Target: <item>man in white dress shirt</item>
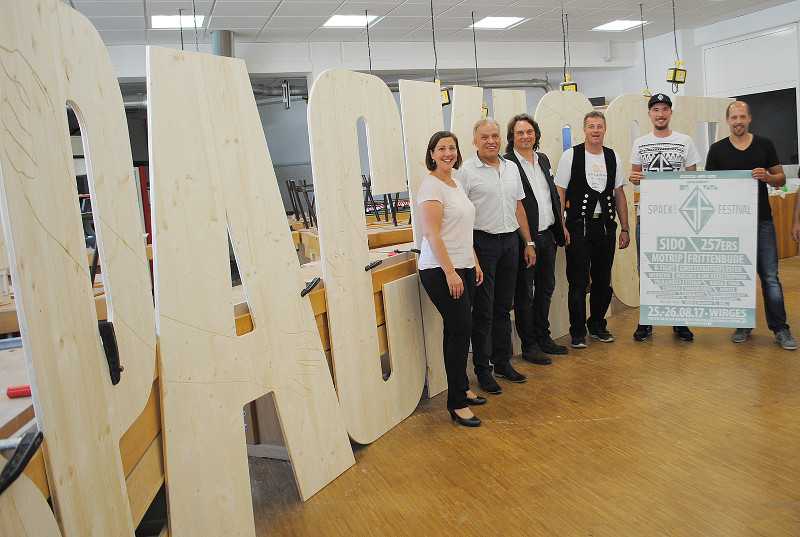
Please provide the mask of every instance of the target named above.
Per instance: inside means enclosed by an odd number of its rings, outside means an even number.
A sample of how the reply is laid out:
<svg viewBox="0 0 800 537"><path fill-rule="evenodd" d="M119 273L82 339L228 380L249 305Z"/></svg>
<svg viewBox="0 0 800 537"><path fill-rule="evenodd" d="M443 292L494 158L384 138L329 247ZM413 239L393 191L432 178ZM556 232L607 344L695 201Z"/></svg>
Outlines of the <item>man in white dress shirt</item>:
<svg viewBox="0 0 800 537"><path fill-rule="evenodd" d="M525 196L517 166L499 155L501 141L499 124L494 119L483 119L475 124L473 131L477 154L464 162L456 177L476 209L474 236L474 247L484 274L484 284L477 289L473 307L473 325L472 340L474 368L480 387L489 393L498 394L503 392L492 375L493 368L496 376L518 383L526 382L526 378L512 367L510 361L512 353L510 311L513 305L519 253L518 234L526 244L523 254L527 268L535 264L535 252L524 208L521 201Z"/></svg>

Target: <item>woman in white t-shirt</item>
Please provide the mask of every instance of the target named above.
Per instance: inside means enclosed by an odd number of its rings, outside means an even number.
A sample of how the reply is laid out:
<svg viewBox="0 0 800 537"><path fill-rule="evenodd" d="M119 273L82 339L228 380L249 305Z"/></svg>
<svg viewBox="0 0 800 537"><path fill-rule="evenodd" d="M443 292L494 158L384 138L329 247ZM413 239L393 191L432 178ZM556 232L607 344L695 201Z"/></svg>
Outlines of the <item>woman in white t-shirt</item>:
<svg viewBox="0 0 800 537"><path fill-rule="evenodd" d="M421 217L423 236L418 264L420 279L431 300L442 316L444 325L443 350L448 387L447 406L452 419L462 426L479 427L481 423L468 406L485 404L487 400L470 391L466 371L472 325L472 300L475 287L483 282L483 274L473 248L473 229L475 209L462 187L452 176L454 169L458 169L462 160L456 136L452 132L440 131L433 135L428 145L425 161L430 175L424 178L415 199Z"/></svg>

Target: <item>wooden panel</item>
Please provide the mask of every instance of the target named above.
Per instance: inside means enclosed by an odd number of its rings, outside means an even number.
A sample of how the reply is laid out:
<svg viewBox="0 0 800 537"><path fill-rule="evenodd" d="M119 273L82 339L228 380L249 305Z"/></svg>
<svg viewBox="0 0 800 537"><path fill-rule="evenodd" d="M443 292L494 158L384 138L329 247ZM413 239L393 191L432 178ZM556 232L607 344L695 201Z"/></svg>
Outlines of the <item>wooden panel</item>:
<svg viewBox="0 0 800 537"><path fill-rule="evenodd" d="M36 486L27 476L21 475L0 497L0 535L11 537L60 537L61 533L49 505ZM5 465L6 459L0 454L0 471Z"/></svg>
<svg viewBox="0 0 800 537"><path fill-rule="evenodd" d="M164 482L164 463L161 436L159 435L152 442L127 478L127 485L129 492L129 504L134 521L138 524L142 519Z"/></svg>
<svg viewBox="0 0 800 537"><path fill-rule="evenodd" d="M421 309L419 297L419 281L417 273L383 284L384 305L386 313L386 335L392 373L386 383L388 389L394 384L402 387L395 389L399 398L391 402L391 407L387 409L401 420L409 415L408 408L415 409L422 394L426 373L426 361Z"/></svg>
<svg viewBox="0 0 800 537"><path fill-rule="evenodd" d="M546 153L555 170L563 152L562 143L562 127L570 125L573 146L584 141L582 123L584 115L592 110L592 106L583 94L571 92L554 91L546 94L539 102L534 116L541 129L542 134L540 151ZM567 334L569 330L569 323L567 302L568 286L566 278L566 260L564 248L558 249L556 261L556 284L550 312L550 320L552 337L556 338Z"/></svg>
<svg viewBox="0 0 800 537"><path fill-rule="evenodd" d="M311 91L308 108L311 154L319 225L322 263L339 401L352 439L363 444L371 443L412 412L417 403L399 409L396 402L407 401L408 386L382 378L373 299L369 288L371 276L363 270L369 260L363 221L363 206L356 122L363 117L367 127L370 169L376 194L406 190L400 119L395 102L387 86L378 77L341 70L329 70L318 77ZM404 363L403 356L392 356L393 363Z"/></svg>
<svg viewBox="0 0 800 537"><path fill-rule="evenodd" d="M171 531L176 535L254 535L242 411L244 404L273 391L301 499L307 499L355 462L350 447L309 302L299 295L303 282L245 65L241 60L156 48L148 49L148 114L151 156L156 301L161 353L162 401ZM232 313L228 243L230 234L255 330L238 338Z"/></svg>
<svg viewBox="0 0 800 537"><path fill-rule="evenodd" d="M65 536L130 535L133 529L118 446L120 437L144 406L153 377L155 353L152 307L126 120L119 87L108 54L96 29L82 16L58 0L39 0L27 2L4 2L0 24L0 120L6 128L0 133L3 219L25 352L29 360L37 419L48 440L46 453L55 509ZM74 108L87 143L87 162L104 271L114 302L112 311L120 358L125 367L121 383L112 387L97 328L96 309L89 277L83 231L76 196L74 172L65 108L68 103ZM103 509L96 509L96 491L103 491Z"/></svg>
<svg viewBox="0 0 800 537"><path fill-rule="evenodd" d="M465 161L474 155L475 151L473 143L473 129L475 122L481 119L483 102L483 89L478 87L455 85L453 89L453 101L451 113L451 130L458 138L462 155Z"/></svg>
<svg viewBox="0 0 800 537"><path fill-rule="evenodd" d="M0 439L8 437L17 431L34 417L33 402L32 398L25 398L9 399L6 394L7 386L29 384L29 380L24 353L23 349L0 350L0 390Z"/></svg>
<svg viewBox="0 0 800 537"><path fill-rule="evenodd" d="M699 123L712 123L717 125L710 143L714 142L731 135L725 117L727 107L734 99L715 97L681 96L675 96L673 100L674 113L671 123L672 129L694 137Z"/></svg>
<svg viewBox="0 0 800 537"><path fill-rule="evenodd" d="M400 80L401 115L403 120L403 132L409 189L414 225L414 246L419 249L422 239L422 231L417 222L417 208L414 200L420 184L429 174L425 161L428 141L435 132L443 130L440 86L434 83ZM426 383L428 397L432 397L446 389L446 380L444 375L443 354L441 335L443 325L441 318L422 287L419 286L427 366ZM467 150L472 145L470 140L459 140L460 144L467 143Z"/></svg>
<svg viewBox="0 0 800 537"><path fill-rule="evenodd" d="M492 90L493 116L496 121L500 124L501 142L501 154L505 154L507 143L507 129L509 121L516 115L522 113L527 113L527 100L525 91L521 90Z"/></svg>
<svg viewBox="0 0 800 537"><path fill-rule="evenodd" d="M796 193L791 193L784 196L770 196L769 200L772 211L773 219L776 230L776 235L778 251L778 255L780 259L798 256L798 243L794 242L791 233L793 222L794 209L798 194Z"/></svg>
<svg viewBox="0 0 800 537"><path fill-rule="evenodd" d="M622 163L625 176L629 176L631 168L630 162L632 145L634 140L634 131L642 135L650 131L651 125L647 109L647 97L640 95L622 95L613 100L606 112L608 127L604 143L616 150ZM633 307L639 307L639 275L637 269L637 249L635 228L636 222L636 215L634 203L634 186L629 184L624 187L628 204L628 213L630 225L630 246L625 250L616 250L612 274L612 286L615 296L626 305ZM617 236L621 233L618 227Z"/></svg>

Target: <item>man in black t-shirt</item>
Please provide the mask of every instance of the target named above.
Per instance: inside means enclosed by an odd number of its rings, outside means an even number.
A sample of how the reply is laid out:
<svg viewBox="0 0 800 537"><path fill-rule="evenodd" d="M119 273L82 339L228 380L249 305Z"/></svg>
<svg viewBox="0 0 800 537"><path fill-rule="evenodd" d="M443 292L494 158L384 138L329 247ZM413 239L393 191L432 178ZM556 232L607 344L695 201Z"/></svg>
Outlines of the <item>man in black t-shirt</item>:
<svg viewBox="0 0 800 537"><path fill-rule="evenodd" d="M792 335L786 322L787 319L782 288L778 275L778 260L776 235L769 203L767 186L780 187L786 183L786 176L779 162L774 145L769 139L749 133L749 127L752 119L748 105L744 102L736 101L729 105L726 111L726 120L730 128L731 136L713 144L709 150L706 163L706 170L752 170L753 178L758 181L758 224L757 247L757 270L761 283L768 327L775 333L775 341L785 350L797 350L797 344ZM749 338L752 328L738 328L731 337L733 343L743 343Z"/></svg>

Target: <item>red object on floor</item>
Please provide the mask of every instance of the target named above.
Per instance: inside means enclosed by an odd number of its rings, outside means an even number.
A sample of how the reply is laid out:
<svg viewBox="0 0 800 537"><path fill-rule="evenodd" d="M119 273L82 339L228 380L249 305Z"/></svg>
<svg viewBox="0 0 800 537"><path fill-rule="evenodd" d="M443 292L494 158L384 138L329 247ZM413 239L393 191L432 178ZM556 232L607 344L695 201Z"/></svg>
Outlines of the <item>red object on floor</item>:
<svg viewBox="0 0 800 537"><path fill-rule="evenodd" d="M31 390L30 385L21 385L19 386L8 386L6 393L8 398L14 398L31 397Z"/></svg>

